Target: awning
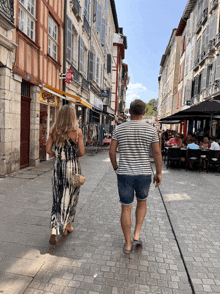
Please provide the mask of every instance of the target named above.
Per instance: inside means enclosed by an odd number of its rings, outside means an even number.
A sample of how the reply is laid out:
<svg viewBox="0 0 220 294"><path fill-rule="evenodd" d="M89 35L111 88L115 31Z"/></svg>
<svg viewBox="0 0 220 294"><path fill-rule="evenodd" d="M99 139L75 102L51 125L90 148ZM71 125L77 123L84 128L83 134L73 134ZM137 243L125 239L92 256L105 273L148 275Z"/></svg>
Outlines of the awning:
<svg viewBox="0 0 220 294"><path fill-rule="evenodd" d="M166 121L159 121L159 123L164 124L178 124L182 121L180 120L176 120L174 121L170 120L172 121L166 120L168 121L164 120Z"/></svg>
<svg viewBox="0 0 220 294"><path fill-rule="evenodd" d="M58 94L57 96L63 99L65 99L71 102L76 104L85 106L91 109L92 109L92 106L88 103L84 101L79 97L75 95L73 95L67 92L65 92L61 90L59 90L48 85L43 85L42 89L45 90L49 90L48 92L52 93L51 92L51 91L56 92L53 94ZM64 97L61 95L64 95L68 97Z"/></svg>

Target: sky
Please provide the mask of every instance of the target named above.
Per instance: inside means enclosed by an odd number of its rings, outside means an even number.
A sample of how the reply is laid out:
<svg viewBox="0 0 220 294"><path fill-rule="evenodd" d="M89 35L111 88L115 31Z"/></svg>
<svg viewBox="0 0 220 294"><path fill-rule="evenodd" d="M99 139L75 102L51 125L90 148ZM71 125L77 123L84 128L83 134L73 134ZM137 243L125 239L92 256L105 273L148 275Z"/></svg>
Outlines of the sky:
<svg viewBox="0 0 220 294"><path fill-rule="evenodd" d="M132 100L139 99L148 102L152 99L158 99L158 79L160 67L160 62L170 38L173 28L177 28L188 0L115 0L118 19L119 27L123 27L123 33L127 36L128 48L125 53L125 58L124 62L128 64L128 68L130 79L130 83L128 87L126 102L126 108L128 108Z"/></svg>

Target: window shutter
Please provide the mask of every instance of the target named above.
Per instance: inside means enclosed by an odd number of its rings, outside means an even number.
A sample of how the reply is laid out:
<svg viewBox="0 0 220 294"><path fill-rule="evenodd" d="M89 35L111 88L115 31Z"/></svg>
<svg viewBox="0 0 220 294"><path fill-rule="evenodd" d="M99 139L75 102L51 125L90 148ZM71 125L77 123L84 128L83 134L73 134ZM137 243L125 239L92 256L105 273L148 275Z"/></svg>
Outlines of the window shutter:
<svg viewBox="0 0 220 294"><path fill-rule="evenodd" d="M88 57L89 61L88 68L88 79L91 83L93 81L94 65L94 53L91 51L89 51L89 55Z"/></svg>
<svg viewBox="0 0 220 294"><path fill-rule="evenodd" d="M212 73L211 80L211 84L214 84L215 80L216 65L216 60L214 60L212 66Z"/></svg>
<svg viewBox="0 0 220 294"><path fill-rule="evenodd" d="M198 86L199 76L196 76L195 79L195 84L194 91L194 95L197 95L198 93Z"/></svg>
<svg viewBox="0 0 220 294"><path fill-rule="evenodd" d="M213 15L210 19L210 24L209 31L210 29L209 34L209 41L213 39L214 37L214 33L215 19L215 15Z"/></svg>
<svg viewBox="0 0 220 294"><path fill-rule="evenodd" d="M79 70L82 74L83 72L83 68L84 52L84 45L83 40L81 36L79 36Z"/></svg>
<svg viewBox="0 0 220 294"><path fill-rule="evenodd" d="M93 80L96 81L96 74L97 60L96 51L94 54L94 65L93 69L94 67L93 72Z"/></svg>
<svg viewBox="0 0 220 294"><path fill-rule="evenodd" d="M70 63L72 59L72 38L73 34L72 27L73 25L71 20L67 15L67 24L66 28L67 32L66 37L67 35L66 46L66 58Z"/></svg>
<svg viewBox="0 0 220 294"><path fill-rule="evenodd" d="M97 57L97 61L96 74L96 83L99 84L99 64L100 60L98 56Z"/></svg>
<svg viewBox="0 0 220 294"><path fill-rule="evenodd" d="M106 22L105 18L102 18L101 34L101 43L104 47L105 44L105 40L106 28Z"/></svg>
<svg viewBox="0 0 220 294"><path fill-rule="evenodd" d="M217 30L217 18L218 14L217 12L214 16L213 25L213 38L216 38Z"/></svg>
<svg viewBox="0 0 220 294"><path fill-rule="evenodd" d="M203 32L202 37L202 44L201 53L203 57L204 55L205 50L206 38L206 28Z"/></svg>
<svg viewBox="0 0 220 294"><path fill-rule="evenodd" d="M196 34L195 33L196 27L197 16L197 12L196 9L193 13L193 15L192 20L193 18L192 25L192 35Z"/></svg>
<svg viewBox="0 0 220 294"><path fill-rule="evenodd" d="M200 53L201 41L201 37L200 37L197 43L197 60L199 57Z"/></svg>
<svg viewBox="0 0 220 294"><path fill-rule="evenodd" d="M96 25L96 29L97 33L100 33L101 35L101 31L102 15L102 5L97 2L97 14Z"/></svg>
<svg viewBox="0 0 220 294"><path fill-rule="evenodd" d="M220 80L220 54L217 58L216 65L216 71L215 80Z"/></svg>
<svg viewBox="0 0 220 294"><path fill-rule="evenodd" d="M209 23L206 27L206 47L208 45L209 41L209 36L210 28Z"/></svg>
<svg viewBox="0 0 220 294"><path fill-rule="evenodd" d="M188 73L189 61L189 52L186 57L185 64L185 75L189 74Z"/></svg>
<svg viewBox="0 0 220 294"><path fill-rule="evenodd" d="M101 64L100 69L100 87L103 88L103 67Z"/></svg>
<svg viewBox="0 0 220 294"><path fill-rule="evenodd" d="M108 1L110 0L105 0L105 12L107 16L108 14Z"/></svg>
<svg viewBox="0 0 220 294"><path fill-rule="evenodd" d="M107 74L111 73L111 54L107 54Z"/></svg>
<svg viewBox="0 0 220 294"><path fill-rule="evenodd" d="M93 0L93 23L95 23L97 18L97 0Z"/></svg>
<svg viewBox="0 0 220 294"><path fill-rule="evenodd" d="M191 50L190 63L190 69L192 69L194 65L194 55L195 47L193 46Z"/></svg>
<svg viewBox="0 0 220 294"><path fill-rule="evenodd" d="M199 76L199 92L200 94L203 89L203 82L204 74L204 70L202 70Z"/></svg>
<svg viewBox="0 0 220 294"><path fill-rule="evenodd" d="M90 1L86 0L84 2L84 15L89 22L89 11L88 10L89 2Z"/></svg>
<svg viewBox="0 0 220 294"><path fill-rule="evenodd" d="M203 71L203 75L202 88L201 87L202 90L206 89L206 85L207 73L207 67L205 67Z"/></svg>
<svg viewBox="0 0 220 294"><path fill-rule="evenodd" d="M206 88L207 86L208 88L210 79L211 71L211 66L208 66L207 69L206 84Z"/></svg>

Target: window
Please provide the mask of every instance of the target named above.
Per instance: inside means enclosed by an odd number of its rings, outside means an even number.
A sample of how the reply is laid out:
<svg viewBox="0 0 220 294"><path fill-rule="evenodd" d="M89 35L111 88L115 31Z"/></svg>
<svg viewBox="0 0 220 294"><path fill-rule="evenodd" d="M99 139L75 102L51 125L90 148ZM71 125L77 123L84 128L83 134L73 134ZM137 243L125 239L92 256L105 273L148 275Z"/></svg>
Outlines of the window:
<svg viewBox="0 0 220 294"><path fill-rule="evenodd" d="M36 20L35 17L36 9L36 5L35 0L19 0L18 22L18 26L20 30L28 36L28 37L34 41L35 41L35 24Z"/></svg>
<svg viewBox="0 0 220 294"><path fill-rule="evenodd" d="M96 68L96 82L98 85L99 81L99 65L100 61L99 57L97 57Z"/></svg>
<svg viewBox="0 0 220 294"><path fill-rule="evenodd" d="M48 34L48 52L51 57L57 61L58 45L58 26L54 20L53 20L51 16L49 16Z"/></svg>
<svg viewBox="0 0 220 294"><path fill-rule="evenodd" d="M87 73L88 59L88 51L86 47L84 45L84 60L83 58L84 62L83 67L84 65L83 73L85 78L87 79Z"/></svg>

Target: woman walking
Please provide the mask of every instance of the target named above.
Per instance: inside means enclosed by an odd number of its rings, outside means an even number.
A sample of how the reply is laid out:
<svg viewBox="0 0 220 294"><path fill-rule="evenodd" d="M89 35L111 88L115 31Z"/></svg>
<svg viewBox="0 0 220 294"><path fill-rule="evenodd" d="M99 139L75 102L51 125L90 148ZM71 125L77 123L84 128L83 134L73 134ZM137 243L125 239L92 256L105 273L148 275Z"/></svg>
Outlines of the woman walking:
<svg viewBox="0 0 220 294"><path fill-rule="evenodd" d="M75 109L65 104L59 111L57 119L50 131L46 146L46 151L50 156L55 156L53 176L52 180L53 188L53 203L51 215L51 224L52 232L49 241L50 244L55 245L57 242L57 235L61 235L65 236L73 231L71 224L74 220L77 205L79 197L80 187L75 187L71 185L72 174L81 174L81 170L78 158L85 154L85 148L84 148L82 131L78 128L78 124L76 120L76 116Z"/></svg>

